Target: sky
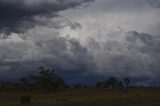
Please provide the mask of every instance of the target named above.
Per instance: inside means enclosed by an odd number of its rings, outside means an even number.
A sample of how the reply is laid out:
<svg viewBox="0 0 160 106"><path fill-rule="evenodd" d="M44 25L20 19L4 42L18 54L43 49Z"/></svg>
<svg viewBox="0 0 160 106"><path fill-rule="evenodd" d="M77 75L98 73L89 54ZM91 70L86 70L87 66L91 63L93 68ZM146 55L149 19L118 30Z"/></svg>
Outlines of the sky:
<svg viewBox="0 0 160 106"><path fill-rule="evenodd" d="M91 84L105 79L111 76L115 76L119 78L127 77L131 78L132 83L137 85L154 86L160 86L160 44L160 30L159 32L160 24L160 0L1 0L0 3L0 73L0 80L13 80L29 74L37 73L37 68L41 66L57 70L56 72L64 78L67 83L80 83Z"/></svg>

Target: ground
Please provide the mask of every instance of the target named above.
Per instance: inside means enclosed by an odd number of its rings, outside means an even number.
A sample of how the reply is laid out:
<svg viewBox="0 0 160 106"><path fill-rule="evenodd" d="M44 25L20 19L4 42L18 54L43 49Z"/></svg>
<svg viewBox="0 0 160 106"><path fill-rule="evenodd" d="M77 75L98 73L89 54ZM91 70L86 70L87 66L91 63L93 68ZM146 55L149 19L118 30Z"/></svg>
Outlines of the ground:
<svg viewBox="0 0 160 106"><path fill-rule="evenodd" d="M0 106L22 106L20 102L20 98L25 95L32 95L31 102L29 105L26 106L160 106L160 89L156 88L142 88L123 90L119 90L99 89L91 88L93 89L72 89L58 90L48 91L50 92L34 91L31 92L27 91L0 91Z"/></svg>

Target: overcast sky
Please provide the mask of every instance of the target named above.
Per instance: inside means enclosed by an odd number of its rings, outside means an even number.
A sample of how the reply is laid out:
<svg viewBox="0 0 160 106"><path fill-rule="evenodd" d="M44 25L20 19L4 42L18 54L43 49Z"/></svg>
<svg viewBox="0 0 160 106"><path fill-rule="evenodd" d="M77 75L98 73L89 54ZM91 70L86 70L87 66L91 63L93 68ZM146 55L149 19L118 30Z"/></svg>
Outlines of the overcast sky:
<svg viewBox="0 0 160 106"><path fill-rule="evenodd" d="M56 69L58 74L64 77L68 83L75 83L79 82L86 83L92 83L106 78L110 76L116 76L120 78L127 76L131 78L134 84L153 85L160 85L159 79L160 77L160 30L159 32L160 24L160 0L1 0L0 5L0 79L5 80L15 79L32 73L36 73L38 67L43 66Z"/></svg>

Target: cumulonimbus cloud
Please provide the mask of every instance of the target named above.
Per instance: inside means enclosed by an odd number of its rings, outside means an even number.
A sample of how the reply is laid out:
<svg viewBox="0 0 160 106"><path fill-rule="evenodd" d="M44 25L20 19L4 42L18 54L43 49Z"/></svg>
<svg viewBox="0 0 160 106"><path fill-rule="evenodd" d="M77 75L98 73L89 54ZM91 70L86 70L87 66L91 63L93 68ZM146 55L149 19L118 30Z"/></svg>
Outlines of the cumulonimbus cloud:
<svg viewBox="0 0 160 106"><path fill-rule="evenodd" d="M1 0L0 3L0 31L3 32L7 33L8 32L19 32L23 31L28 28L29 28L38 23L35 19L36 16L43 17L53 16L57 16L57 13L60 11L65 10L70 8L74 8L78 6L81 6L81 4L90 2L94 0Z"/></svg>
<svg viewBox="0 0 160 106"><path fill-rule="evenodd" d="M27 27L31 28L23 33L10 33L10 36L3 33L0 37L0 50L4 50L0 52L0 74L0 78L5 79L13 77L16 78L30 73L33 74L38 66L44 66L57 69L58 73L66 78L66 81L75 82L78 80L82 82L90 81L88 83L93 83L99 76L102 78L110 76L116 76L121 77L128 76L136 82L142 82L146 84L155 84L155 80L159 79L160 46L160 37L146 31L145 27L153 27L152 25L159 22L157 12L149 11L150 7L146 7L146 2L143 0L118 0L100 0L104 2L97 6L104 10L99 15L97 8L86 11L83 10L75 14L70 13L73 17L62 20L58 16L59 23L54 16L58 15L59 12L70 8L74 8L84 3L87 3L92 0L27 0L28 1L20 0L0 0L0 12L4 14L0 18L1 23L0 25L1 31L14 32L24 31ZM53 27L50 21L44 22L47 26L37 25L31 29L35 24L40 24L38 18L49 20L48 16L53 16L54 23ZM147 20L154 20L151 23ZM112 13L107 15L107 12ZM140 9L144 10L139 12ZM94 11L94 14L90 13ZM83 12L87 12L84 15ZM116 14L114 17L113 13Z"/></svg>
<svg viewBox="0 0 160 106"><path fill-rule="evenodd" d="M121 77L128 76L138 82L143 81L148 84L152 83L154 79L158 78L159 72L159 66L158 64L160 59L159 50L160 39L158 36L154 36L150 34L145 33L141 33L137 31L127 31L123 29L117 29L110 31L106 29L101 33L93 35L94 34L88 35L88 39L86 39L86 43L81 44L82 41L73 37L63 36L59 33L51 29L43 27L38 27L37 29L35 28L26 33L21 36L21 34L13 34L9 36L0 40L0 49L4 51L0 53L0 72L6 73L0 77L6 79L10 76L12 78L17 78L17 75L22 76L31 73L36 73L36 69L40 66L44 66L54 68L58 70L56 71L65 78L67 82L81 81L90 83L94 83L91 81L97 81L97 79L102 78L109 76L116 76ZM73 31L81 30L85 30L82 28L77 30L70 28ZM98 28L91 30L98 30ZM73 33L69 33L70 36ZM151 82L146 82L150 80ZM26 38L24 39L24 35ZM86 81L86 79L90 79ZM138 81L135 79L139 79Z"/></svg>

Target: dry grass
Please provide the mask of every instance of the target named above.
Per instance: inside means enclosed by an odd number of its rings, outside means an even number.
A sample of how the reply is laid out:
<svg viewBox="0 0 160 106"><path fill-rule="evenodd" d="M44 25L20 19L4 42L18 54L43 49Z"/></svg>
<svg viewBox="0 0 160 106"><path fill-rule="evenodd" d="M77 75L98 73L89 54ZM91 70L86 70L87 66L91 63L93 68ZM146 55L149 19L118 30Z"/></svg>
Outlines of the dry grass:
<svg viewBox="0 0 160 106"><path fill-rule="evenodd" d="M130 89L127 91L112 90L104 89L69 89L57 91L54 91L46 93L36 91L32 92L16 91L0 92L0 106L21 106L20 102L20 98L24 95L32 95L31 102L32 103L26 106L160 106L160 89L148 88L142 88L140 89Z"/></svg>

